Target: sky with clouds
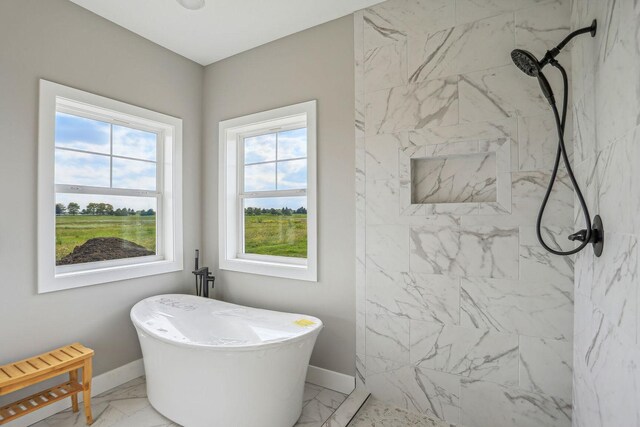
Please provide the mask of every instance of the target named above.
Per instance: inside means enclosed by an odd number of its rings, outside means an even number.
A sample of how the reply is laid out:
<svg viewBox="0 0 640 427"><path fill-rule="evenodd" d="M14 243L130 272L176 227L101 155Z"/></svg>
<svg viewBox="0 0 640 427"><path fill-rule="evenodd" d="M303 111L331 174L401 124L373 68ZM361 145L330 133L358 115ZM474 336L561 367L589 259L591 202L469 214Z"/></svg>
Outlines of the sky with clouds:
<svg viewBox="0 0 640 427"><path fill-rule="evenodd" d="M157 138L156 134L58 112L56 116L55 184L79 185L146 190L154 191L156 187L156 170ZM245 169L245 191L267 191L291 189L304 189L307 185L307 140L306 127L248 138L244 139ZM155 209L156 198L113 196L99 196L72 194L57 194L57 203L77 202L83 209L87 203L96 202L110 203L116 208ZM306 206L306 197L246 198L244 207L277 208L288 207L294 209ZM109 154L112 150L113 155L127 157L132 159L113 157L111 166Z"/></svg>
<svg viewBox="0 0 640 427"><path fill-rule="evenodd" d="M307 141L306 128L302 128L264 135L257 136L244 139L245 174L244 187L246 192L304 189L307 185L307 166L306 153ZM267 204L271 207L283 207L274 205L280 203L282 199L263 200L258 207L263 207ZM296 198L292 200L287 200L287 203L295 202L296 203L305 203L296 207L306 206L306 198Z"/></svg>
<svg viewBox="0 0 640 427"><path fill-rule="evenodd" d="M156 134L107 123L58 112L56 116L55 144L55 184L83 185L109 188L111 184L115 188L146 190L154 191L156 187L156 168L157 138ZM83 209L89 202L101 202L113 204L114 208L125 207L137 210L155 208L156 199L136 197L94 196L71 194L57 194L57 202L67 204L72 201L80 204ZM112 166L109 155L112 150L114 156L130 157L136 160L113 157ZM71 151L64 149L80 150L85 152ZM113 138L113 147L110 146Z"/></svg>

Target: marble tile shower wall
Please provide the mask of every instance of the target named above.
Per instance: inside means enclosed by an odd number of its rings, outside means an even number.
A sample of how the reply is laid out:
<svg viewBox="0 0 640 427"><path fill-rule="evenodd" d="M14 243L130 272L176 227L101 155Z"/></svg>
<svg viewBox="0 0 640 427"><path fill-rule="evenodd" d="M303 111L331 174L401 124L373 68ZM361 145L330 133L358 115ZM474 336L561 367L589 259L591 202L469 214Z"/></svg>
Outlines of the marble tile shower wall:
<svg viewBox="0 0 640 427"><path fill-rule="evenodd" d="M573 259L551 256L538 245L534 231L537 212L549 178L556 146L553 118L535 80L527 77L512 65L509 54L517 46L541 55L567 33L570 26L570 3L564 0L391 0L355 13L357 261L357 370L359 383L369 389L377 399L465 427L531 427L572 425ZM400 157L409 148L460 143L482 146L500 140L509 142L511 160L507 178L497 183L512 182L506 209L487 209L482 202L469 209L448 209L446 205L434 205L424 210L401 209L408 183L401 180ZM573 192L565 175L555 187L545 219L547 239L559 241L573 227ZM563 53L562 62L570 68L571 56ZM553 76L552 84L559 85L558 76Z"/></svg>
<svg viewBox="0 0 640 427"><path fill-rule="evenodd" d="M589 250L576 257L575 291L574 404L574 425L579 427L640 426L640 317L638 285L638 240L640 236L640 126L640 5L639 1L591 0L574 0L572 6L572 28L588 25L592 19L598 19L598 32L594 39L576 42L572 50L575 124L574 128L576 175L586 192L587 201L603 218L606 236L605 250L601 258L595 258ZM580 221L576 211L576 222Z"/></svg>

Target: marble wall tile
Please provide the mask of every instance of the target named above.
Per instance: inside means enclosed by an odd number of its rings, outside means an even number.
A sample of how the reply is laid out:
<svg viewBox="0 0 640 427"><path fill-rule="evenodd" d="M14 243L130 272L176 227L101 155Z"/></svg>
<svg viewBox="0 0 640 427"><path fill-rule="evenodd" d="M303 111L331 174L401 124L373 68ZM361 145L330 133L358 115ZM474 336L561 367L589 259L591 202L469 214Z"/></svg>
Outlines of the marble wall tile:
<svg viewBox="0 0 640 427"><path fill-rule="evenodd" d="M596 168L598 187L598 198L599 212L607 225L607 232L630 233L634 232L635 218L639 212L632 210L638 205L634 202L629 202L636 197L630 197L639 185L636 181L638 177L637 168L638 159L633 155L638 153L638 148L633 145L637 142L632 132L619 140L609 145L599 152Z"/></svg>
<svg viewBox="0 0 640 427"><path fill-rule="evenodd" d="M365 102L364 75L364 32L363 11L358 11L353 14L354 22L354 66L355 112L355 116L354 127L356 140L364 137L364 124Z"/></svg>
<svg viewBox="0 0 640 427"><path fill-rule="evenodd" d="M599 123L596 129L596 140L599 148L603 147L623 136L640 123L640 82L637 77L640 69L640 41L637 37L638 20L640 19L640 5L636 2L610 0L606 2L606 13L596 17L600 26L597 37L601 40L595 71L595 78L594 87L596 96L595 113ZM584 40L583 43L593 45L593 40Z"/></svg>
<svg viewBox="0 0 640 427"><path fill-rule="evenodd" d="M399 223L400 212L398 180L392 180L390 181L367 181L366 186L367 190L366 209L366 220L367 224L395 224Z"/></svg>
<svg viewBox="0 0 640 427"><path fill-rule="evenodd" d="M398 178L398 150L404 147L408 144L408 136L405 131L404 133L367 136L365 140L366 152L366 179L370 181L377 180L392 180Z"/></svg>
<svg viewBox="0 0 640 427"><path fill-rule="evenodd" d="M364 10L365 34L365 49L406 40L407 35L415 35L450 27L455 24L455 2L447 0L416 1L412 0L390 0Z"/></svg>
<svg viewBox="0 0 640 427"><path fill-rule="evenodd" d="M466 427L541 427L571 427L571 403L557 398L553 398L537 393L533 393L518 389L506 387L489 382L463 379L461 389L461 403L462 425Z"/></svg>
<svg viewBox="0 0 640 427"><path fill-rule="evenodd" d="M357 274L366 285L358 294L357 316L366 326L357 360L359 381L378 398L413 412L426 414L467 427L459 411L466 404L460 381L467 385L466 402L474 425L553 426L570 424L570 407L565 400L569 382L565 374L552 379L541 370L543 360L560 372L564 356L553 359L559 341L569 346L573 332L572 260L550 256L541 250L532 231L548 179L556 141L548 107L535 80L524 75L511 64L508 54L517 43L527 43L530 51L552 42L568 24L566 0L390 0L360 12L362 35L357 56L365 110L357 125L363 124L366 133L358 170L358 221L367 226L361 239L367 250ZM491 141L509 141L508 149L495 154L495 168L503 178L496 183L496 197L501 194L501 209L492 203L446 203L411 205L410 158L496 151ZM554 189L544 221L551 239L562 239L573 225L573 192L565 175ZM559 73L548 73L553 88L560 88ZM519 356L519 340L527 341L526 353ZM526 374L518 366L524 359L529 365ZM568 145L574 133L568 125L566 137ZM474 418L476 410L489 419ZM489 411L483 406L488 393Z"/></svg>
<svg viewBox="0 0 640 427"><path fill-rule="evenodd" d="M630 232L640 237L640 215L636 214L640 211L640 198L636 197L630 197L629 200L632 220L630 226L631 227ZM640 159L640 125L633 130L633 134L630 138L631 149L628 151L632 159ZM632 175L630 185L630 194L640 194L640 168L636 167L633 167L631 173Z"/></svg>
<svg viewBox="0 0 640 427"><path fill-rule="evenodd" d="M393 404L410 411L424 414L453 423L459 423L460 408L460 380L458 376L436 371L418 368L410 365L400 365L393 363L388 363L368 357L366 366L373 365L375 372L370 373L367 370L367 386L374 398Z"/></svg>
<svg viewBox="0 0 640 427"><path fill-rule="evenodd" d="M560 398L566 402L571 402L572 396L572 361L573 349L571 341L552 340L543 338L520 336L519 347L520 358L519 371L519 386L526 390Z"/></svg>
<svg viewBox="0 0 640 427"><path fill-rule="evenodd" d="M518 382L518 335L506 334L473 328L468 328L431 322L412 320L410 326L410 351L411 363L419 367L450 373L473 379L483 379L506 385L516 386Z"/></svg>
<svg viewBox="0 0 640 427"><path fill-rule="evenodd" d="M377 268L385 271L398 272L409 271L409 226L387 225L377 225L375 226L368 226L366 230L366 256L367 268Z"/></svg>
<svg viewBox="0 0 640 427"><path fill-rule="evenodd" d="M580 188L588 208L589 212L592 217L596 214L600 212L598 195L599 191L597 164L599 156L594 155L581 163L575 164L573 168L576 180ZM574 228L581 229L586 227L585 215L579 202L576 196L574 200Z"/></svg>
<svg viewBox="0 0 640 427"><path fill-rule="evenodd" d="M356 286L355 304L356 314L356 354L366 354L365 344L366 322L366 267L363 256L362 258L360 252L356 257L356 274L355 272ZM364 248L361 253L364 254Z"/></svg>
<svg viewBox="0 0 640 427"><path fill-rule="evenodd" d="M518 221L520 225L535 225L539 210L550 179L550 174L543 172L520 172L512 174L512 213L513 219ZM573 192L570 180L566 175L559 174L552 190L543 218L543 225L558 227L571 227L573 223Z"/></svg>
<svg viewBox="0 0 640 427"><path fill-rule="evenodd" d="M595 255L592 250L584 250L575 255L574 272L574 295L581 294L590 297L593 282L594 272L594 261Z"/></svg>
<svg viewBox="0 0 640 427"><path fill-rule="evenodd" d="M510 13L446 29L423 36L408 39L408 59L409 81L414 82L486 69L511 64L510 53L514 46L514 15Z"/></svg>
<svg viewBox="0 0 640 427"><path fill-rule="evenodd" d="M465 276L472 277L518 278L518 258L515 253L518 245L518 229L501 227L460 227L460 253L456 260L458 266Z"/></svg>
<svg viewBox="0 0 640 427"><path fill-rule="evenodd" d="M365 353L356 353L355 374L356 384L356 388L366 388L366 366L365 357L366 359Z"/></svg>
<svg viewBox="0 0 640 427"><path fill-rule="evenodd" d="M437 144L454 143L458 142L487 140L510 139L513 141L518 141L517 118L507 118L488 122L464 123L448 126L426 128L408 133L408 141L409 145L417 146Z"/></svg>
<svg viewBox="0 0 640 427"><path fill-rule="evenodd" d="M558 136L554 117L550 114L538 115L540 116L518 117L519 169L522 171L548 171L552 170L557 153L558 145ZM573 122L572 115L568 113L564 136L565 144L571 160L573 156L573 146L572 142L573 128L572 124Z"/></svg>
<svg viewBox="0 0 640 427"><path fill-rule="evenodd" d="M542 57L547 50L556 46L570 31L570 6L569 1L562 0L549 3L536 5L515 11L516 28L515 32L516 36L516 45ZM556 57L563 64L571 64L570 58L567 53L565 57Z"/></svg>
<svg viewBox="0 0 640 427"><path fill-rule="evenodd" d="M522 282L513 280L478 278L461 278L461 303L460 322L461 326L495 330L499 332L512 333L555 339L570 340L572 336L573 298L571 292L544 281L536 281L534 277Z"/></svg>
<svg viewBox="0 0 640 427"><path fill-rule="evenodd" d="M629 341L633 341L636 336L638 306L637 305L638 279L638 237L631 235L626 235L615 233L607 233L605 237L607 246L601 257L593 259L594 276L591 291L591 301L604 315L609 322L616 325L618 333L626 335Z"/></svg>
<svg viewBox="0 0 640 427"><path fill-rule="evenodd" d="M410 259L411 271L438 274L451 274L461 276L469 276L511 278L518 278L518 258L516 252L518 241L518 230L510 228L488 227L468 227L458 228L435 226L411 227L410 234L411 243L410 250Z"/></svg>
<svg viewBox="0 0 640 427"><path fill-rule="evenodd" d="M636 425L640 417L637 401L637 397L640 393L640 373L637 362L640 358L640 350L634 342L630 342L625 335L619 333L616 325L609 322L596 307L592 309L587 305L579 305L577 309L585 309L585 319L580 324L584 331L585 340L577 336L574 360L574 397L576 404L576 424L580 426Z"/></svg>
<svg viewBox="0 0 640 427"><path fill-rule="evenodd" d="M533 5L543 4L558 1L556 0L455 0L456 4L456 23L462 23L469 22L521 9L530 7Z"/></svg>
<svg viewBox="0 0 640 427"><path fill-rule="evenodd" d="M538 241L535 226L521 226L520 231L520 253L519 257L520 277L525 278L534 277L539 281L546 281L569 292L573 289L574 273L574 256L558 256L550 253L544 249ZM573 228L554 228L544 227L541 234L546 244L553 248L568 251L576 246L566 237L574 232Z"/></svg>
<svg viewBox="0 0 640 427"><path fill-rule="evenodd" d="M394 88L371 92L367 96L365 119L366 123L365 129L368 134L396 133L407 130L421 129L427 127L449 125L458 123L458 76L453 76L445 79L431 80Z"/></svg>
<svg viewBox="0 0 640 427"><path fill-rule="evenodd" d="M410 267L412 272L420 272L434 274L445 274L449 273L457 275L463 274L456 262L460 252L460 235L458 227L445 227L437 225L426 225L421 227L412 227L410 230Z"/></svg>
<svg viewBox="0 0 640 427"><path fill-rule="evenodd" d="M459 90L460 114L460 122L480 122L497 120L515 116L526 116L548 114L548 104L541 94L539 86L536 80L527 76L512 65L460 75Z"/></svg>
<svg viewBox="0 0 640 427"><path fill-rule="evenodd" d="M584 90L583 96L575 101L572 107L573 119L573 135L574 157L577 163L584 161L588 158L595 156L597 152L596 141L595 99L595 92L592 87Z"/></svg>
<svg viewBox="0 0 640 427"><path fill-rule="evenodd" d="M391 273L374 270L369 270L367 280L367 312L372 313L386 314L414 319L450 324L459 324L459 279L445 276L411 273Z"/></svg>
<svg viewBox="0 0 640 427"><path fill-rule="evenodd" d="M398 42L392 44L376 47L366 52L364 56L364 87L366 91L371 91L399 86L407 83L407 42Z"/></svg>
<svg viewBox="0 0 640 427"><path fill-rule="evenodd" d="M372 356L406 364L409 364L409 319L407 318L383 314L367 313L366 320L366 355Z"/></svg>

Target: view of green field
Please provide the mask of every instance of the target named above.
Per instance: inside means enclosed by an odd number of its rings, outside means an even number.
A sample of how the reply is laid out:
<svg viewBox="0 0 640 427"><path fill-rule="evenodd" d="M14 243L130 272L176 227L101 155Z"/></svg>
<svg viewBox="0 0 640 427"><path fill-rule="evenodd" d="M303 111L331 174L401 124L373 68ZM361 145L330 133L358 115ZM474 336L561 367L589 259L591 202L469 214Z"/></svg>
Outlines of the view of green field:
<svg viewBox="0 0 640 427"><path fill-rule="evenodd" d="M65 256L72 252L75 247L84 244L88 239L99 237L118 237L138 244L150 250L155 252L156 240L156 220L155 215L143 216L138 215L124 216L73 215L56 216L56 261L60 261Z"/></svg>
<svg viewBox="0 0 640 427"><path fill-rule="evenodd" d="M288 215L276 215L270 214L254 215L245 215L245 253L267 255L290 257L307 258L307 214L294 214Z"/></svg>
<svg viewBox="0 0 640 427"><path fill-rule="evenodd" d="M82 245L90 239L100 237L118 237L133 242L155 252L156 238L156 216L144 216L136 215L124 216L102 215L58 215L56 219L56 260L59 261L64 257L72 252L76 246ZM307 214L294 214L286 216L282 215L265 214L253 216L248 214L245 218L245 253L290 257L307 258Z"/></svg>

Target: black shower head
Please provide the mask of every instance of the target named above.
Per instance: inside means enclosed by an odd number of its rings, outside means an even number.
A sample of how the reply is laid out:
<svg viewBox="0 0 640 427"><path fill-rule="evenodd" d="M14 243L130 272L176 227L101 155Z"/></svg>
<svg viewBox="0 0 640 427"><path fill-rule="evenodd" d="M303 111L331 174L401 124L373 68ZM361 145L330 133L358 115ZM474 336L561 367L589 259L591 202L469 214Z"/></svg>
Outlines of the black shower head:
<svg viewBox="0 0 640 427"><path fill-rule="evenodd" d="M535 56L529 52L521 49L516 49L511 52L511 57L515 65L522 71L528 75L532 77L537 77L539 74L542 68L539 62Z"/></svg>
<svg viewBox="0 0 640 427"><path fill-rule="evenodd" d="M539 82L542 92L550 104L554 104L555 102L553 92L548 81L542 72L542 66L535 56L529 52L521 49L516 49L511 52L511 56L514 63L519 69L529 76L537 78Z"/></svg>

